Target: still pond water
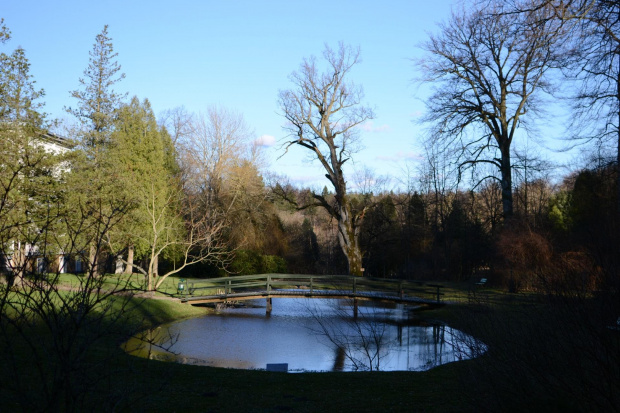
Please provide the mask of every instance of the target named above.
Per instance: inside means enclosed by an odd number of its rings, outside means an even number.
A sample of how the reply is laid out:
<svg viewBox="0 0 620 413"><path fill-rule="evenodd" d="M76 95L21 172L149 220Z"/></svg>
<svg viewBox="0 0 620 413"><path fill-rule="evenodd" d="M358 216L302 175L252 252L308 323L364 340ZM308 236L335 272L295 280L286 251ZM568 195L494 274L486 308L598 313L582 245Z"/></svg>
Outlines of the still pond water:
<svg viewBox="0 0 620 413"><path fill-rule="evenodd" d="M358 317L354 320L352 307L347 301L330 299L282 298L273 300L272 315L266 315L265 300L246 301L243 307L221 309L217 314L184 320L162 326L155 331L145 333L148 338L157 340L166 351L146 345L134 338L124 345L127 352L138 355L190 364L242 369L265 369L268 364L288 364L288 372L378 370L387 371L404 370L417 371L430 369L439 365L475 357L484 351L484 345L461 332L446 326L422 324L410 308L402 305L388 305L369 302L360 302Z"/></svg>

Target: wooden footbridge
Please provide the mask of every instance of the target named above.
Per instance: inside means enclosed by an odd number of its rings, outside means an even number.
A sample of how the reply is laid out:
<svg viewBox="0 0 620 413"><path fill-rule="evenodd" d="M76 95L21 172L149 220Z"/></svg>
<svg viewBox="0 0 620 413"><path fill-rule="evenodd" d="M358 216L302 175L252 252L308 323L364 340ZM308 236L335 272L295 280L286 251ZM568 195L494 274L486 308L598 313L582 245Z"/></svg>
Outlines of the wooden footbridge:
<svg viewBox="0 0 620 413"><path fill-rule="evenodd" d="M266 311L270 314L272 307L272 298L328 298L353 300L354 315L357 315L357 300L368 300L399 303L414 305L424 308L434 308L445 304L441 299L443 286L435 284L427 284L420 282L404 280L346 276L287 275L283 274L263 274L259 275L234 276L211 279L179 285L178 297L182 302L191 304L226 303L263 298L267 300Z"/></svg>

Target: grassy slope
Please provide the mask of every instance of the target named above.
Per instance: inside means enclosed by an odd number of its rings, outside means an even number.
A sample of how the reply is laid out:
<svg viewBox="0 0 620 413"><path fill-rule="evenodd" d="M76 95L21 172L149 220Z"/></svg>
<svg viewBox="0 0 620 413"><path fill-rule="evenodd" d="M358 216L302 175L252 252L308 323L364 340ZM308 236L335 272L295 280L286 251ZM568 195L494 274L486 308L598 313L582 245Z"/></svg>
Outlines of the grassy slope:
<svg viewBox="0 0 620 413"><path fill-rule="evenodd" d="M245 411L451 411L477 411L486 403L480 400L490 396L482 393L490 391L495 376L489 375L490 382L481 381L479 372L486 376L486 369L507 361L491 352L480 359L444 365L426 372L321 373L287 374L262 371L249 371L185 365L142 359L125 354L119 347L123 340L136 331L178 319L203 315L207 310L164 299L136 298L131 301L132 310L120 325L118 333L98 342L90 356L92 364L99 367L106 378L97 385L97 391L90 394L86 404L90 410L108 411L114 409L121 411ZM539 311L538 304L527 295L514 296L490 289L472 290L468 286L454 285L447 289L444 298L454 303L443 308L422 313L422 317L445 321L488 342L495 340L506 341L498 333L498 324L484 324L518 317L516 321L532 320ZM504 355L527 345L519 336L511 336L514 347L505 349ZM17 406L0 397L0 410L10 411ZM168 293L174 293L177 280L172 278L166 282ZM496 371L497 383L508 375L512 375L511 371ZM66 285L76 282L75 278L63 276L62 282ZM505 397L514 397L510 390ZM506 399L506 405L510 408L510 399Z"/></svg>
<svg viewBox="0 0 620 413"><path fill-rule="evenodd" d="M599 311L601 301L588 298L561 297L551 298L532 293L509 294L493 289L471 289L465 285L454 285L446 290L446 298L452 301L452 305L420 314L425 318L443 321L482 340L490 346L488 353L477 359L445 365L426 372L284 374L259 371L245 371L174 365L157 362L147 363L157 377L173 377L145 406L152 411L186 410L193 411L526 411L607 411L618 407L617 395L620 388L620 367L617 363L620 352L620 335L607 329Z"/></svg>
<svg viewBox="0 0 620 413"><path fill-rule="evenodd" d="M124 354L119 347L116 362L120 369L132 372L124 375L109 389L109 393L119 393L119 389L131 389L120 404L121 410L166 411L300 411L445 411L464 410L467 406L459 394L463 394L459 377L459 363L440 367L427 372L331 373L286 374L261 371L250 371L183 365L141 359ZM170 300L137 299L135 312L131 320L153 326L181 318L199 316L206 313L205 309L193 307ZM167 282L169 293L175 292L177 279L171 278ZM430 312L425 315L432 318L434 313Z"/></svg>
<svg viewBox="0 0 620 413"><path fill-rule="evenodd" d="M458 378L458 368L456 364L439 367L428 372L335 373L286 374L260 371L250 371L182 365L138 359L119 353L119 359L128 359L136 374L126 377L130 382L122 387L136 387L133 399L137 398L143 389L147 389L138 404L145 411L301 411L448 411L461 410L466 406L459 397L461 384ZM204 314L204 310L194 309L184 304L161 300L145 300L140 306L153 322L165 322L180 317L192 316L198 312ZM124 408L133 409L137 406L128 400ZM144 387L141 383L147 377L149 385Z"/></svg>

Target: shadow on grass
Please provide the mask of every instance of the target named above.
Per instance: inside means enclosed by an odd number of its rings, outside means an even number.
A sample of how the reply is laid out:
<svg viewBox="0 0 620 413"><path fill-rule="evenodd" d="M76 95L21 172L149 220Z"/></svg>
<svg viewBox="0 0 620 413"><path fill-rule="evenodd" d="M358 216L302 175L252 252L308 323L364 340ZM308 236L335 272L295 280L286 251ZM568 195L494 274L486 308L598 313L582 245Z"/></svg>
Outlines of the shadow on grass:
<svg viewBox="0 0 620 413"><path fill-rule="evenodd" d="M489 347L488 354L469 364L462 378L469 405L477 411L540 411L620 411L620 332L609 328L610 324L618 310L617 296L584 297L571 294L516 296L499 304L489 305L483 302L475 302L453 309L451 317L457 327L483 340Z"/></svg>

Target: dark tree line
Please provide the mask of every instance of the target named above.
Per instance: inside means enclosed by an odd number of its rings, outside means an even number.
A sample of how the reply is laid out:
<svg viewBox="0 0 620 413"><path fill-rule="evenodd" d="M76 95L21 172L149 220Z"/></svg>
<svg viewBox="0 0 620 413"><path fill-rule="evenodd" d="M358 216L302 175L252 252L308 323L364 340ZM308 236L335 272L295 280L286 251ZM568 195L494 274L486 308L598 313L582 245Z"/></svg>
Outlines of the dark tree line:
<svg viewBox="0 0 620 413"><path fill-rule="evenodd" d="M570 254L582 265L592 265L588 275L588 288L600 287L617 279L617 237L615 231L615 167L584 169L568 176L559 184L554 184L543 174L534 175L527 180L520 178L514 190L515 202L513 225L506 227L501 219L502 199L500 184L490 182L473 191L447 190L438 193L433 190L377 194L372 196L372 207L367 210L360 232L360 245L365 253L363 257L364 276L421 279L439 279L461 281L485 277L512 290L542 288L544 281L538 278L534 256L547 263L555 257ZM346 263L334 240L335 222L320 209L294 212L284 204L275 203L279 225L282 230L279 241L290 272L337 274L346 270ZM304 197L304 190L290 190L300 198ZM536 254L528 255L528 248Z"/></svg>

